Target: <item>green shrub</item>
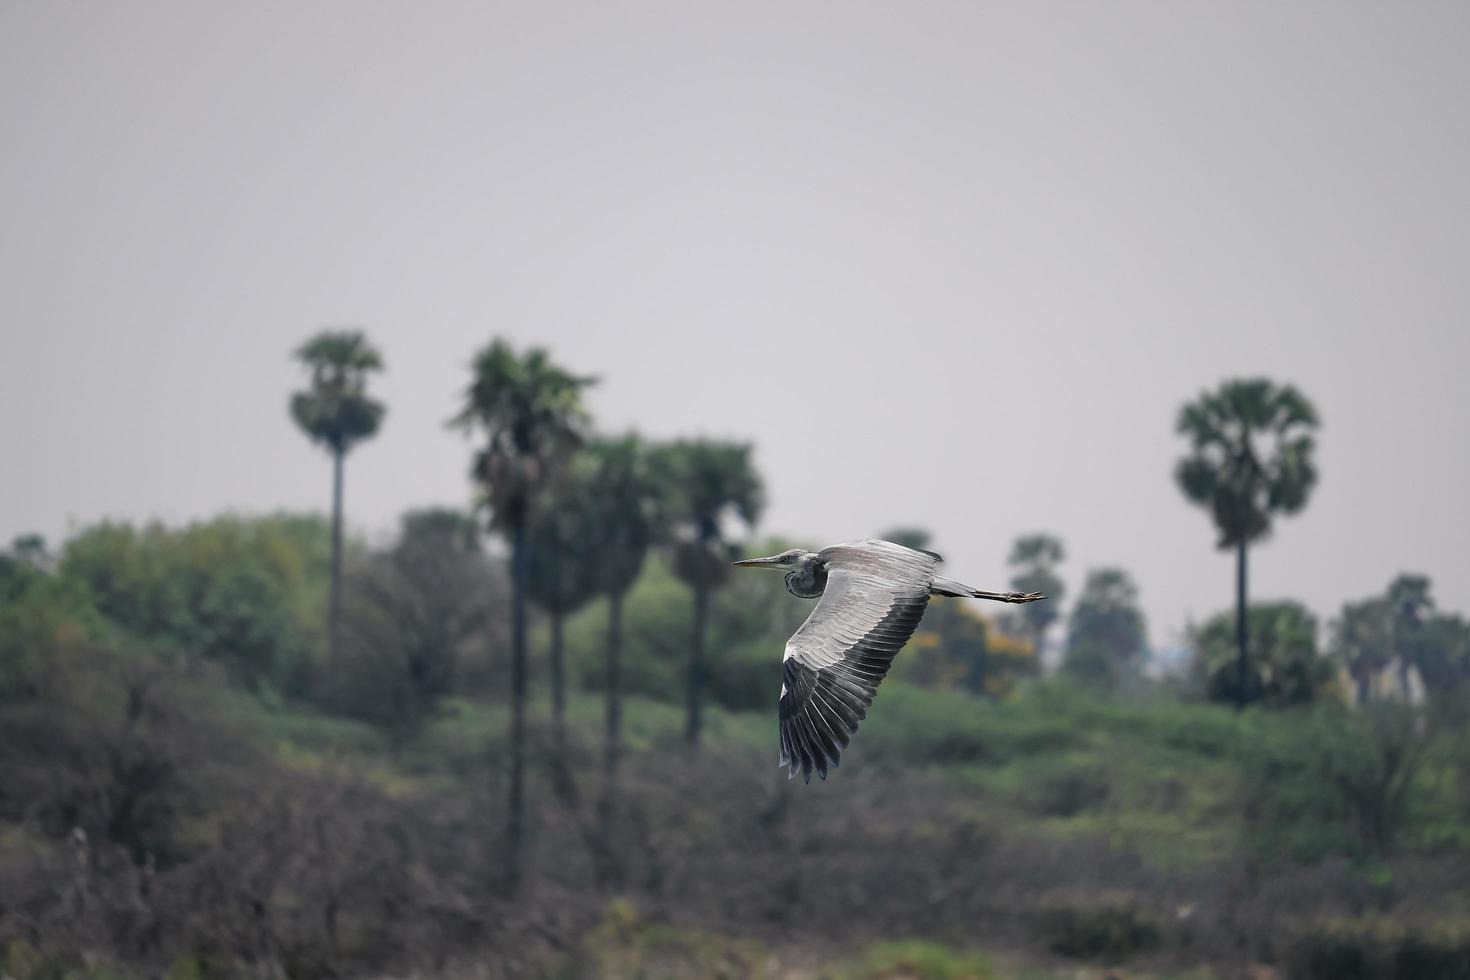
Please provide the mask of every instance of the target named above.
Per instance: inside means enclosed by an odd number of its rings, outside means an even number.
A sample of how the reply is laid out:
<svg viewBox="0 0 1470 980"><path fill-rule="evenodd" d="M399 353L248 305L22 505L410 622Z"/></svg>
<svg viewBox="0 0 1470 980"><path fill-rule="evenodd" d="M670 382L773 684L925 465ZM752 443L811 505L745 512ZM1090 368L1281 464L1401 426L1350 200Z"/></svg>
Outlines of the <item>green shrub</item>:
<svg viewBox="0 0 1470 980"><path fill-rule="evenodd" d="M1394 851L1407 817L1417 803L1417 777L1435 733L1419 714L1403 705L1382 703L1354 712L1328 704L1305 713L1257 714L1248 738L1242 740L1239 757L1248 778L1248 804L1257 848L1308 862L1330 856L1382 858Z"/></svg>
<svg viewBox="0 0 1470 980"><path fill-rule="evenodd" d="M837 975L847 980L951 980L988 980L995 975L987 959L979 953L957 951L941 944L923 940L906 940L878 943L868 948L858 963Z"/></svg>
<svg viewBox="0 0 1470 980"><path fill-rule="evenodd" d="M325 585L326 525L315 519L276 516L257 519L225 517L180 528L103 523L84 530L66 543L58 575L84 592L96 609L124 634L158 645L171 646L223 664L233 678L249 686L287 685L301 676L300 665L320 611Z"/></svg>

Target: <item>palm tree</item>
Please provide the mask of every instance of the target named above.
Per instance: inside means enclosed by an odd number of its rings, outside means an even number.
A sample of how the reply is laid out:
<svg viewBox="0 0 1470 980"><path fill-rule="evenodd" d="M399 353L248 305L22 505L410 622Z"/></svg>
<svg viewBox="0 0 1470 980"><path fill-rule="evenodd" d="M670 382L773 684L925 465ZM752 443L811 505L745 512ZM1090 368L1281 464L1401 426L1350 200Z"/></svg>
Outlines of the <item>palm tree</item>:
<svg viewBox="0 0 1470 980"><path fill-rule="evenodd" d="M667 488L652 464L649 452L635 434L591 441L584 455L595 473L597 522L592 561L598 591L609 599L606 645L605 704L604 791L599 807L602 839L608 856L617 787L617 772L621 751L621 666L623 609L627 595L640 575L650 549L665 537Z"/></svg>
<svg viewBox="0 0 1470 980"><path fill-rule="evenodd" d="M1277 386L1267 379L1230 380L1181 408L1176 430L1190 440L1190 451L1176 466L1175 477L1187 500L1210 509L1219 534L1218 547L1236 551L1237 706L1244 706L1247 689L1248 658L1247 603L1247 547L1269 535L1275 513L1293 514L1303 509L1318 478L1313 459L1314 432L1320 424L1313 406L1292 385Z"/></svg>
<svg viewBox="0 0 1470 980"><path fill-rule="evenodd" d="M1019 537L1015 540L1007 563L1018 570L1011 580L1012 587L1018 591L1044 593L1050 601L1028 603L1018 608L1019 615L1031 637L1039 664L1042 654L1046 631L1059 616L1065 592L1064 584L1055 571L1055 566L1065 559L1065 552L1061 540L1051 535L1038 533Z"/></svg>
<svg viewBox="0 0 1470 980"><path fill-rule="evenodd" d="M336 660L340 611L343 491L343 467L345 455L355 444L373 436L380 427L386 407L366 394L367 374L383 369L382 357L359 330L326 330L315 335L293 353L310 374L310 388L293 394L290 401L290 415L311 441L322 444L333 456L333 476L330 584L328 623L328 660Z"/></svg>
<svg viewBox="0 0 1470 980"><path fill-rule="evenodd" d="M697 746L701 727L701 698L704 669L704 637L710 594L727 580L733 555L731 544L724 537L723 523L732 514L748 526L754 526L764 505L764 486L751 461L752 446L745 444L698 439L677 441L659 448L654 459L662 482L672 490L671 514L676 525L674 571L693 593L693 619L687 682L686 737L691 746Z"/></svg>
<svg viewBox="0 0 1470 980"><path fill-rule="evenodd" d="M511 543L512 619L512 664L509 785L506 840L506 889L513 894L519 887L524 808L525 729L527 685L526 605L530 568L526 530L541 494L582 440L589 419L582 405L582 393L595 379L573 375L552 362L545 350L533 349L521 356L502 340L495 340L477 353L471 366L472 380L464 395L464 407L450 424L482 436L485 444L475 455L470 475L480 484L491 515L490 529L504 533Z"/></svg>
<svg viewBox="0 0 1470 980"><path fill-rule="evenodd" d="M545 507L531 518L527 531L527 597L548 615L551 629L549 657L553 729L558 752L564 748L565 685L564 666L564 620L596 595L592 564L592 542L598 528L595 506L598 488L580 473L574 471L558 479L548 495Z"/></svg>

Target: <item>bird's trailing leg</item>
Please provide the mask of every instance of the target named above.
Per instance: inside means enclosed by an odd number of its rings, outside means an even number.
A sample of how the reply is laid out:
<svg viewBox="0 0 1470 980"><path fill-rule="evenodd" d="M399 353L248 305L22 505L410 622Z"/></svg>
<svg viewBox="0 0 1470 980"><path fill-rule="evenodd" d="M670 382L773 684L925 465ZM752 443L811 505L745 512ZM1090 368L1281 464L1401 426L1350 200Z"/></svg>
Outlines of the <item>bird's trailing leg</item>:
<svg viewBox="0 0 1470 980"><path fill-rule="evenodd" d="M981 598L1010 603L1025 603L1044 599L1046 595L1039 593L999 592L979 590L942 576L935 576L930 589L932 595L955 597L966 597Z"/></svg>

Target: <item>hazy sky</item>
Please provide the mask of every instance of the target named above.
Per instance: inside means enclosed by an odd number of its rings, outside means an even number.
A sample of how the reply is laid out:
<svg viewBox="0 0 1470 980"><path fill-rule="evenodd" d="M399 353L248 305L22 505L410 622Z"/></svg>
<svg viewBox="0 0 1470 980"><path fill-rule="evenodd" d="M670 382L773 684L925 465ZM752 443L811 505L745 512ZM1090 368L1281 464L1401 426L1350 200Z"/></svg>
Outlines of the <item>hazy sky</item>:
<svg viewBox="0 0 1470 980"><path fill-rule="evenodd" d="M323 323L364 325L389 365L377 388L391 407L381 436L349 457L348 506L354 527L381 534L407 506L467 501L467 444L447 430L472 352L494 334L548 346L570 367L602 376L591 403L604 428L753 439L772 497L764 527L828 544L903 522L931 527L956 577L994 587L1015 533L1046 528L1065 538L1074 590L1085 568L1117 562L1136 574L1156 642L1230 603L1233 570L1203 513L1187 506L1171 482L1177 405L1226 376L1259 372L1299 385L1322 412L1321 483L1308 509L1253 554L1255 595L1302 597L1324 616L1408 569L1432 574L1442 606L1470 611L1470 523L1464 512L1470 408L1470 4L1448 3L583 3L0 3L0 540L35 528L53 537L103 517L178 521L223 511L325 508L330 467L291 425L284 406L299 377L288 351Z"/></svg>

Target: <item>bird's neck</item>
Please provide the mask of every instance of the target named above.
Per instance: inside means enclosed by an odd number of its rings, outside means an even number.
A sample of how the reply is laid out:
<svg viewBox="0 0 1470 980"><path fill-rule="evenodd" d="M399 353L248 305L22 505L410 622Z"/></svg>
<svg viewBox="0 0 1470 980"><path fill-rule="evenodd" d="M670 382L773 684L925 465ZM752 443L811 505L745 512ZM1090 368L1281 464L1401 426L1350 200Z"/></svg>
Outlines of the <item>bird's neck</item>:
<svg viewBox="0 0 1470 980"><path fill-rule="evenodd" d="M803 558L798 568L787 574L786 579L787 588L792 594L802 598L816 598L822 596L827 580L827 567L814 555L808 555Z"/></svg>

